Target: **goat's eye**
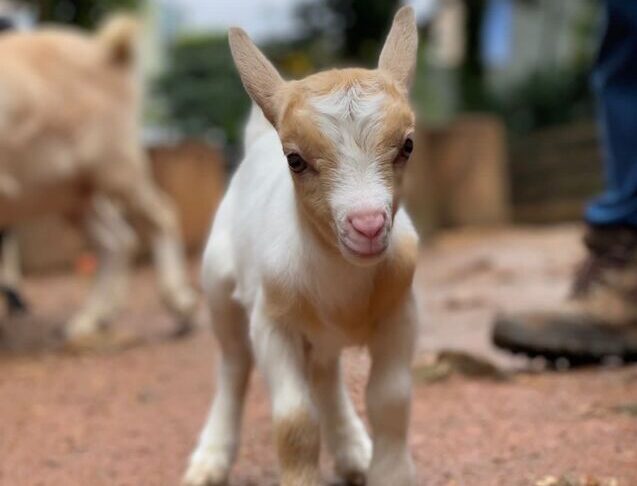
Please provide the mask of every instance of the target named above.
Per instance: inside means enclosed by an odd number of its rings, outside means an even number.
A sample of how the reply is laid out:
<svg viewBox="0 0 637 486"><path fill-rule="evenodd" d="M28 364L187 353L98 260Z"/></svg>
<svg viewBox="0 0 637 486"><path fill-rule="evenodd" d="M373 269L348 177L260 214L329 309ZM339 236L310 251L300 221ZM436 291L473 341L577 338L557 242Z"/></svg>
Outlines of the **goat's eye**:
<svg viewBox="0 0 637 486"><path fill-rule="evenodd" d="M288 164L291 170L296 173L300 173L304 171L307 167L307 162L297 153L292 153L287 156Z"/></svg>
<svg viewBox="0 0 637 486"><path fill-rule="evenodd" d="M413 151L414 147L414 144L412 139L411 138L407 138L404 143L401 151L401 155L406 158L410 158L409 157Z"/></svg>
<svg viewBox="0 0 637 486"><path fill-rule="evenodd" d="M400 166L404 165L409 158L412 153L414 148L414 144L412 138L407 138L404 142L394 162L395 165Z"/></svg>

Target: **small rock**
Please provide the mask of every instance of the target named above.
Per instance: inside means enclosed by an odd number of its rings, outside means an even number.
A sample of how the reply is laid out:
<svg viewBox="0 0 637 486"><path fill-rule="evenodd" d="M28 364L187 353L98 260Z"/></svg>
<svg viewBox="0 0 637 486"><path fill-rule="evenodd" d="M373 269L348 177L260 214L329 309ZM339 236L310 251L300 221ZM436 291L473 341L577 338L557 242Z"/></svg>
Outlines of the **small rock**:
<svg viewBox="0 0 637 486"><path fill-rule="evenodd" d="M611 478L602 480L593 476L584 476L578 479L574 479L571 477L564 476L556 477L550 475L536 481L535 486L619 486L618 480L615 478Z"/></svg>
<svg viewBox="0 0 637 486"><path fill-rule="evenodd" d="M497 380L504 380L508 378L507 374L485 358L473 355L462 351L450 350L444 350L437 353L435 357L427 363L417 366L414 370L414 376L417 381L428 383L435 383L446 379L455 374L473 378Z"/></svg>
<svg viewBox="0 0 637 486"><path fill-rule="evenodd" d="M536 481L535 486L554 486L556 485L558 480L553 476L547 476L543 478Z"/></svg>
<svg viewBox="0 0 637 486"><path fill-rule="evenodd" d="M623 404L613 407L614 412L622 413L630 415L634 417L637 417L637 402L633 403L631 403Z"/></svg>

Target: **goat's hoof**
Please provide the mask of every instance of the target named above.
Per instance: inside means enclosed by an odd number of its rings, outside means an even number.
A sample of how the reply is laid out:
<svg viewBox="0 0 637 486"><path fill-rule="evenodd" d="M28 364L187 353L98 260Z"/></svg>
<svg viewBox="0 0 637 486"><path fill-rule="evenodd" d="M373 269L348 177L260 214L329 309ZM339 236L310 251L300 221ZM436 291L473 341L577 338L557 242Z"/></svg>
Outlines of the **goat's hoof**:
<svg viewBox="0 0 637 486"><path fill-rule="evenodd" d="M353 468L348 470L337 470L337 475L340 481L339 484L346 486L362 486L366 485L367 472L357 468Z"/></svg>
<svg viewBox="0 0 637 486"><path fill-rule="evenodd" d="M118 330L106 329L88 333L75 334L71 333L65 333L63 347L64 351L75 354L98 352L110 352L130 348L140 343L140 337L134 333Z"/></svg>
<svg viewBox="0 0 637 486"><path fill-rule="evenodd" d="M346 486L364 486L366 483L366 474L362 472L353 471L348 473L344 473L342 476L343 484Z"/></svg>
<svg viewBox="0 0 637 486"><path fill-rule="evenodd" d="M229 468L228 461L221 455L213 454L209 454L204 457L191 460L190 464L186 472L182 481L182 486L224 486L228 484Z"/></svg>
<svg viewBox="0 0 637 486"><path fill-rule="evenodd" d="M341 444L340 450L336 452L335 458L336 474L342 480L343 484L350 486L361 486L366 484L366 479L372 455L372 442L364 431L353 429L349 436L349 439Z"/></svg>
<svg viewBox="0 0 637 486"><path fill-rule="evenodd" d="M8 290L6 297L7 297L8 311L9 316L14 317L20 315L27 314L29 311L29 307L26 302L20 294L14 291Z"/></svg>
<svg viewBox="0 0 637 486"><path fill-rule="evenodd" d="M410 457L396 460L391 462L387 461L380 461L376 464L372 464L368 477L367 486L373 486L399 485L402 486L416 486L417 484L415 471L413 463ZM387 467L389 463L392 467Z"/></svg>
<svg viewBox="0 0 637 486"><path fill-rule="evenodd" d="M171 332L171 337L175 339L180 339L188 336L193 333L196 327L194 320L190 318L185 318L179 320L175 329Z"/></svg>
<svg viewBox="0 0 637 486"><path fill-rule="evenodd" d="M185 287L178 289L164 292L164 301L169 308L181 319L193 319L197 309L198 297L197 293L191 287Z"/></svg>

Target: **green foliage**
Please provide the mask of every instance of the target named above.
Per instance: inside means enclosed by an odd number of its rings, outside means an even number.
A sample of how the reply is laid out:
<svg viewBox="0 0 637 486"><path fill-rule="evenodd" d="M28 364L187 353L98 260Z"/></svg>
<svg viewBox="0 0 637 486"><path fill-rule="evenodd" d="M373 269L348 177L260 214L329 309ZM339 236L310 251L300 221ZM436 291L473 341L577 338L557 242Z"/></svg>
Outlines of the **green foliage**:
<svg viewBox="0 0 637 486"><path fill-rule="evenodd" d="M226 35L205 34L179 38L168 52L168 67L155 84L154 91L163 108L165 121L179 130L182 134L190 136L206 136L211 130L218 129L223 131L227 144L236 145L241 141L242 129L246 119L250 104L250 99L244 90L232 59ZM279 43L273 42L262 48L285 77L296 78L305 76L324 66L330 56L320 43L310 45L301 39Z"/></svg>
<svg viewBox="0 0 637 486"><path fill-rule="evenodd" d="M507 93L501 94L497 97L493 96L484 103L487 107L502 115L513 134L524 134L539 128L568 122L577 119L594 117L594 105L589 86L589 74L587 70L572 67L551 71L537 71L514 86Z"/></svg>
<svg viewBox="0 0 637 486"><path fill-rule="evenodd" d="M466 27L466 46L465 61L460 70L460 92L463 103L465 109L470 110L480 109L486 97L486 88L484 76L484 69L480 52L481 46L481 33L487 2L484 0L473 0L465 4L467 9L465 29Z"/></svg>
<svg viewBox="0 0 637 486"><path fill-rule="evenodd" d="M309 40L315 39L319 40L330 39L335 44L334 49L338 52L338 56L349 61L357 61L366 65L371 66L375 64L384 39L389 28L389 22L398 8L399 4L398 0L325 0L320 2L312 1L303 4L298 8L297 15L302 25L305 38Z"/></svg>
<svg viewBox="0 0 637 486"><path fill-rule="evenodd" d="M144 1L136 0L29 0L24 3L32 5L38 10L40 21L63 23L77 25L84 28L94 28L104 16L113 11L126 10L134 10L142 5Z"/></svg>
<svg viewBox="0 0 637 486"><path fill-rule="evenodd" d="M593 113L586 79L590 48L589 44L595 15L585 12L575 27L579 35L578 44L583 48L575 55L571 65L561 67L541 66L537 73L508 88L506 92L490 93L480 53L481 31L486 0L467 1L467 43L466 62L461 68L449 73L435 73L420 55L419 72L413 96L422 111L430 114L482 110L492 111L502 115L514 132L521 133L543 126L567 121ZM180 38L170 49L168 56L168 68L155 85L155 91L166 121L187 136L204 136L214 129L222 130L228 143L232 145L239 143L250 101L244 91L234 67L225 36L213 35ZM299 78L318 70L340 65L360 64L371 67L375 65L392 17L399 4L398 0L305 0L297 9L298 37L269 43L263 50L287 78Z"/></svg>
<svg viewBox="0 0 637 486"><path fill-rule="evenodd" d="M592 119L595 115L594 99L591 92L589 78L597 47L600 15L599 4L590 0L582 3L577 15L569 27L572 32L575 49L569 60L559 65L552 63L540 63L529 76L519 81L504 92L498 93L483 92L481 108L491 109L502 115L511 131L515 135L523 135L539 128L566 123L579 119Z"/></svg>
<svg viewBox="0 0 637 486"><path fill-rule="evenodd" d="M156 93L164 105L168 122L179 129L184 135L199 136L204 135L213 128L219 128L224 131L228 142L233 144L238 142L250 103L240 81L232 60L226 36L212 35L182 37L169 49L168 68L156 83Z"/></svg>
<svg viewBox="0 0 637 486"><path fill-rule="evenodd" d="M168 56L168 69L155 83L155 92L165 112L165 121L176 127L185 135L194 136L206 135L212 129L222 129L228 143L233 146L240 142L242 130L250 103L234 67L225 35L201 35L181 38L170 49ZM303 35L296 39L270 43L263 49L284 75L294 78L306 76L312 72L338 63L339 59L353 60L368 64L375 64L383 40L389 27L388 23L398 6L398 0L326 0L322 2L309 2L299 7L298 15Z"/></svg>

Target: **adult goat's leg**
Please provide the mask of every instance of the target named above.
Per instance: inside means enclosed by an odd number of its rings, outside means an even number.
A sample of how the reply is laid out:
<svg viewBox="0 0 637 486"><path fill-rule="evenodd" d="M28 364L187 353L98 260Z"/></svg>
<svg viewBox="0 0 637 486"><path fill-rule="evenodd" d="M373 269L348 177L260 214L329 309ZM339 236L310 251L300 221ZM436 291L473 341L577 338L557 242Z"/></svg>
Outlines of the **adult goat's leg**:
<svg viewBox="0 0 637 486"><path fill-rule="evenodd" d="M28 311L28 307L19 289L21 278L21 267L18 242L15 234L10 230L2 230L0 233L0 247L2 267L1 266L0 286L0 290L5 296L9 313L11 315Z"/></svg>
<svg viewBox="0 0 637 486"><path fill-rule="evenodd" d="M136 239L132 230L123 218L117 207L110 201L104 197L98 196L91 201L91 208L84 216L83 221L87 236L96 250L98 259L98 270L90 293L82 308L70 320L65 329L66 338L70 340L81 340L85 337L94 334L116 314L120 309L126 294L130 261Z"/></svg>
<svg viewBox="0 0 637 486"><path fill-rule="evenodd" d="M185 258L176 211L168 199L154 184L148 176L139 178L136 185L131 185L120 196L128 211L144 225L150 235L152 248L155 264L159 274L160 290L165 303L177 317L179 321L178 335L185 334L192 329L196 307L197 297L187 279Z"/></svg>

